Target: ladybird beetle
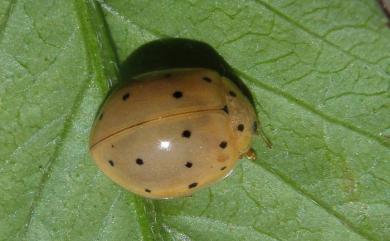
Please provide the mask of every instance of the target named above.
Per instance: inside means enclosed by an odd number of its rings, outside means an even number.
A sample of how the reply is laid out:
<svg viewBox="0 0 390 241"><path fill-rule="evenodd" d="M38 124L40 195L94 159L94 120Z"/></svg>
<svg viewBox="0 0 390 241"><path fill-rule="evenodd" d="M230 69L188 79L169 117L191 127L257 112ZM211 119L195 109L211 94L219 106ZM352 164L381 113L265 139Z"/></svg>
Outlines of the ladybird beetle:
<svg viewBox="0 0 390 241"><path fill-rule="evenodd" d="M168 198L192 195L194 191L218 181L229 174L241 156L249 151L252 136L257 126L256 115L253 107L248 99L232 81L213 70L202 68L182 68L159 71L143 74L119 86L108 96L98 112L91 134L90 143L90 151L99 168L115 182L134 193L150 198Z"/></svg>

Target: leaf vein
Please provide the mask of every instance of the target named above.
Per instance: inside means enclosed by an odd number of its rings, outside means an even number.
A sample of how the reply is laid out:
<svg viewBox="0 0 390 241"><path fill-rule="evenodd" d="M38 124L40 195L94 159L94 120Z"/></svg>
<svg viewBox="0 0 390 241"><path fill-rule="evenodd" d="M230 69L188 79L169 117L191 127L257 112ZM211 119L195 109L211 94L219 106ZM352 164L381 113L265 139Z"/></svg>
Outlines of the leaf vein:
<svg viewBox="0 0 390 241"><path fill-rule="evenodd" d="M117 193L117 194L113 200L111 205L108 210L104 218L102 218L102 221L99 229L97 233L98 233L96 240L101 240L103 237L104 232L108 224L108 222L110 218L110 214L112 213L115 206L122 196L123 195L123 191L120 189Z"/></svg>
<svg viewBox="0 0 390 241"><path fill-rule="evenodd" d="M264 232L258 228L253 227L253 225L247 226L245 226L239 225L235 223L230 223L215 219L207 217L202 217L183 215L174 215L168 214L166 215L169 219L169 217L176 218L180 218L184 219L193 220L195 224L195 222L213 224L219 226L224 225L227 229L228 230L232 230L232 228L238 229L241 230L251 230L263 236L269 237L270 238L274 240L281 240L277 238L272 236L271 235ZM191 220L189 223L193 223Z"/></svg>
<svg viewBox="0 0 390 241"><path fill-rule="evenodd" d="M236 73L237 73L244 78L252 81L258 87L271 92L284 98L293 103L294 103L310 112L319 116L330 123L343 127L351 131L359 134L367 138L375 141L379 144L385 147L389 147L390 144L381 138L357 127L325 113L318 110L309 104L304 101L299 99L288 93L279 89L279 88L268 85L245 73L235 68Z"/></svg>
<svg viewBox="0 0 390 241"><path fill-rule="evenodd" d="M96 79L105 79L104 72L97 70L101 69L100 64L101 59L96 60L102 56L94 54L95 50L90 47L88 43L91 39L88 35L88 31L92 31L85 21L83 14L85 14L86 6L76 0L75 0L74 5L77 14L76 14L79 21L80 31L83 37L87 60L87 67L89 74L85 82L81 85L80 90L76 96L72 106L64 121L64 126L59 138L59 142L50 158L48 165L39 182L38 189L35 193L33 198L31 204L26 220L27 225L25 225L23 232L24 239L26 238L31 226L35 209L42 197L44 188L46 185L54 168L54 164L59 160L58 156L64 145L64 141L68 135L74 121L74 117L81 107L85 96L85 93L92 82ZM98 72L92 79L88 77L93 76L94 70ZM95 38L91 40L97 41Z"/></svg>
<svg viewBox="0 0 390 241"><path fill-rule="evenodd" d="M322 36L314 32L308 28L304 26L286 14L280 11L271 5L261 0L253 0L257 3L263 6L267 9L280 17L291 24L312 36L320 40L339 51L346 55L354 58L364 63L365 65L370 66L371 69L375 70L376 73L380 76L384 78L388 78L390 76L384 70L380 68L375 66L374 63L373 63L354 54L348 51L328 40Z"/></svg>
<svg viewBox="0 0 390 241"><path fill-rule="evenodd" d="M3 36L6 27L9 21L11 14L12 16L13 9L16 4L17 0L11 0L6 11L2 20L0 23L0 42L2 41L4 34Z"/></svg>
<svg viewBox="0 0 390 241"><path fill-rule="evenodd" d="M258 165L264 170L276 177L283 183L289 186L296 192L303 197L310 200L330 215L341 221L341 224L347 228L347 229L356 234L367 240L371 240L380 241L371 236L370 234L360 230L354 226L355 225L351 222L341 214L334 210L327 204L321 200L316 198L316 197L297 185L295 182L277 170L273 168L268 164L263 162L254 162ZM251 198L252 201L257 202L257 199ZM246 194L249 195L249 193Z"/></svg>
<svg viewBox="0 0 390 241"><path fill-rule="evenodd" d="M64 144L63 140L65 139L71 128L74 120L73 115L78 111L81 106L82 102L84 98L84 94L88 88L89 85L92 80L85 82L81 89L76 97L75 101L69 113L65 119L63 129L59 137L59 142L56 147L53 153L49 159L49 162L47 168L41 177L38 189L35 193L33 199L27 219L27 224L25 228L24 235L26 237L31 225L35 209L40 200L41 200L44 188L48 181L53 170L55 163L59 160L58 156Z"/></svg>

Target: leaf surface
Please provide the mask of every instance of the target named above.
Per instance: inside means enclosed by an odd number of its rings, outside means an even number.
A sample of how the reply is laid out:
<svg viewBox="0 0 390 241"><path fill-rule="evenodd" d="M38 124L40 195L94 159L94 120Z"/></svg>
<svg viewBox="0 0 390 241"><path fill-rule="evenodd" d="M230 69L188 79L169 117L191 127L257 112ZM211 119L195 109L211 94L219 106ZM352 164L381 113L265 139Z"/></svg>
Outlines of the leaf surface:
<svg viewBox="0 0 390 241"><path fill-rule="evenodd" d="M266 1L122 1L118 0L92 1L3 0L0 6L0 240L252 240L389 240L390 235L389 92L390 68L390 31L386 26L386 18L374 0L348 1ZM267 149L258 137L253 145L259 157L255 163L244 159L232 175L223 181L188 198L159 201L151 201L136 197L115 185L98 170L88 154L88 136L95 112L111 85L117 80L117 67L131 52L142 44L163 37L182 37L200 40L212 45L222 54L252 91L264 131L273 143L273 149Z"/></svg>

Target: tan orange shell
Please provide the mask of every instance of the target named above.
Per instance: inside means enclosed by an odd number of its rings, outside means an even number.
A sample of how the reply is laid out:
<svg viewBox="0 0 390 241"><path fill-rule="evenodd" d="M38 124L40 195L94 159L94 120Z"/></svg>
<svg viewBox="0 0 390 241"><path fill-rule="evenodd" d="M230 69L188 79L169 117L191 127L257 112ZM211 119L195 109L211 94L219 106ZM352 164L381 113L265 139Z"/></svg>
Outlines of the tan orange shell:
<svg viewBox="0 0 390 241"><path fill-rule="evenodd" d="M214 71L207 69L172 69L143 75L130 82L124 84L113 92L106 100L101 109L94 124L90 141L90 151L99 168L115 182L127 189L142 196L150 198L167 198L191 195L195 190L207 186L228 175L242 154L248 151L256 122L256 116L253 107L233 82Z"/></svg>

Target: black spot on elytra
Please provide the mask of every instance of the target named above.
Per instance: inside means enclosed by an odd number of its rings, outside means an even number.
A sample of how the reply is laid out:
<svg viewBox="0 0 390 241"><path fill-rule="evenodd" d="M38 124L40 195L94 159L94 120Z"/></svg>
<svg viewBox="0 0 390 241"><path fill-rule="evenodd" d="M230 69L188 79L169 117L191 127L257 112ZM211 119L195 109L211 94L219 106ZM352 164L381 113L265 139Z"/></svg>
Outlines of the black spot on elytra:
<svg viewBox="0 0 390 241"><path fill-rule="evenodd" d="M144 163L144 161L142 159L138 158L137 157L136 162L138 165L143 165Z"/></svg>
<svg viewBox="0 0 390 241"><path fill-rule="evenodd" d="M112 166L114 166L114 161L113 160L109 160L108 163Z"/></svg>
<svg viewBox="0 0 390 241"><path fill-rule="evenodd" d="M166 78L168 78L172 76L172 74L170 73L168 73L163 76Z"/></svg>
<svg viewBox="0 0 390 241"><path fill-rule="evenodd" d="M204 80L209 83L213 82L211 81L213 80L206 76L202 78Z"/></svg>
<svg viewBox="0 0 390 241"><path fill-rule="evenodd" d="M235 92L231 91L229 91L229 95L233 97L236 97L237 96Z"/></svg>
<svg viewBox="0 0 390 241"><path fill-rule="evenodd" d="M150 193L151 191L151 190L146 188L145 191L146 192Z"/></svg>
<svg viewBox="0 0 390 241"><path fill-rule="evenodd" d="M188 168L191 168L193 166L192 162L188 162L184 165Z"/></svg>
<svg viewBox="0 0 390 241"><path fill-rule="evenodd" d="M173 97L176 98L181 98L183 95L184 94L180 91L176 91L173 93Z"/></svg>
<svg viewBox="0 0 390 241"><path fill-rule="evenodd" d="M99 117L99 120L102 120L103 116L103 112L102 112Z"/></svg>
<svg viewBox="0 0 390 241"><path fill-rule="evenodd" d="M226 141L222 141L219 145L220 148L225 149L227 147L228 143Z"/></svg>
<svg viewBox="0 0 390 241"><path fill-rule="evenodd" d="M256 121L254 121L253 126L253 132L257 132L258 125Z"/></svg>
<svg viewBox="0 0 390 241"><path fill-rule="evenodd" d="M111 147L114 148L114 145L112 143Z"/></svg>
<svg viewBox="0 0 390 241"><path fill-rule="evenodd" d="M244 125L243 124L239 124L237 127L237 130L241 132L244 130Z"/></svg>
<svg viewBox="0 0 390 241"><path fill-rule="evenodd" d="M228 114L229 114L229 110L226 104L222 109L222 110Z"/></svg>
<svg viewBox="0 0 390 241"><path fill-rule="evenodd" d="M191 131L187 130L184 130L182 133L182 137L189 138L190 138L191 134Z"/></svg>
<svg viewBox="0 0 390 241"><path fill-rule="evenodd" d="M128 93L124 94L122 97L123 101L125 101L129 98L130 94Z"/></svg>
<svg viewBox="0 0 390 241"><path fill-rule="evenodd" d="M193 184L192 182L189 186L188 185L189 189L194 188L199 184L195 182Z"/></svg>
<svg viewBox="0 0 390 241"><path fill-rule="evenodd" d="M222 171L226 169L226 166L224 166L219 169Z"/></svg>

